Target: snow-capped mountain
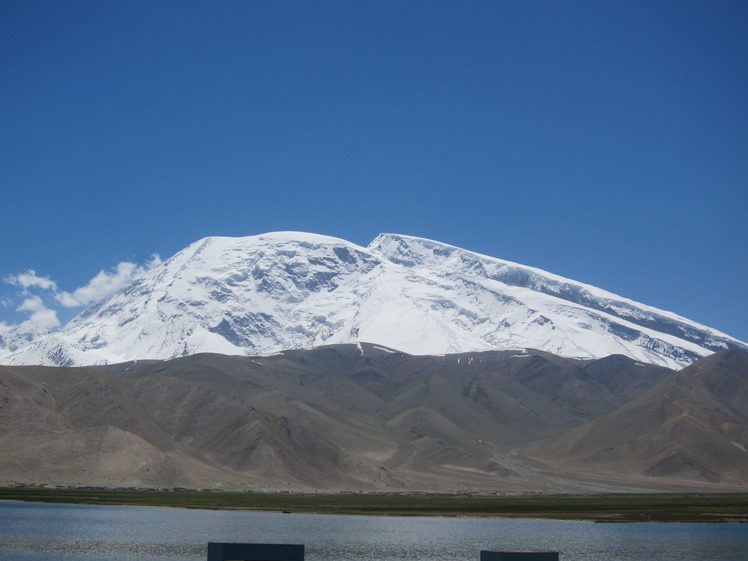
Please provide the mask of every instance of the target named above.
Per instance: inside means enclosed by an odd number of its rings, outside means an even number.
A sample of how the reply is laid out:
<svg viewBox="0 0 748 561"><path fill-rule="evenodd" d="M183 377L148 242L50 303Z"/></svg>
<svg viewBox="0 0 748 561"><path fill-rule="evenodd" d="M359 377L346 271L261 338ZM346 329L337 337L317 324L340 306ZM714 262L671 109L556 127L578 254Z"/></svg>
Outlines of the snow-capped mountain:
<svg viewBox="0 0 748 561"><path fill-rule="evenodd" d="M748 349L748 345L719 332L686 319L544 271L481 255L429 239L382 233L366 248L336 238L296 232L280 232L240 238L212 237L198 241L140 277L118 293L90 307L62 329L5 356L0 361L7 364L84 365L143 359L164 359L201 352L253 355L338 343L366 341L413 354L438 354L508 348L533 348L564 356L596 358L619 353L641 361L678 368L726 347Z"/></svg>

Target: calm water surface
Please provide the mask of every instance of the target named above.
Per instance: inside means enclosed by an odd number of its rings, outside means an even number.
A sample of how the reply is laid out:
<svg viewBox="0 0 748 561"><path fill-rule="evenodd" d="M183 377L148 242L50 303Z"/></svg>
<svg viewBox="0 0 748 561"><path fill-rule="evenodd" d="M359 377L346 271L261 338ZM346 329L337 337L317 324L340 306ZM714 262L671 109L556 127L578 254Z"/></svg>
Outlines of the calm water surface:
<svg viewBox="0 0 748 561"><path fill-rule="evenodd" d="M453 518L348 516L196 510L149 507L58 505L34 503L0 502L0 560L29 561L82 561L106 559L127 561L206 560L207 542L304 543L306 561L478 561L481 549L547 549L560 551L560 561L696 561L748 561L748 524L598 524L587 522Z"/></svg>

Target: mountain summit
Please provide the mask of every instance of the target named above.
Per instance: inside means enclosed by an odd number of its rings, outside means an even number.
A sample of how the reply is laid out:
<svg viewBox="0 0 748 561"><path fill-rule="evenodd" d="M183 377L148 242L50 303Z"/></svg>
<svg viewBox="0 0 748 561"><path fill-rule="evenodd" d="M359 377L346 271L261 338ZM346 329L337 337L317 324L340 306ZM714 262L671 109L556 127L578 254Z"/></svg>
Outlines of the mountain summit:
<svg viewBox="0 0 748 561"><path fill-rule="evenodd" d="M370 342L412 354L441 354L509 348L533 348L564 356L594 358L620 353L643 362L679 368L713 352L733 348L748 349L747 345L724 334L671 313L646 306L605 291L539 270L422 238L381 233L367 248L337 238L297 232L279 232L240 238L212 237L199 240L138 278L120 292L89 307L60 330L0 358L5 364L92 365L143 359L166 359L203 352L243 355L257 355L337 343Z"/></svg>

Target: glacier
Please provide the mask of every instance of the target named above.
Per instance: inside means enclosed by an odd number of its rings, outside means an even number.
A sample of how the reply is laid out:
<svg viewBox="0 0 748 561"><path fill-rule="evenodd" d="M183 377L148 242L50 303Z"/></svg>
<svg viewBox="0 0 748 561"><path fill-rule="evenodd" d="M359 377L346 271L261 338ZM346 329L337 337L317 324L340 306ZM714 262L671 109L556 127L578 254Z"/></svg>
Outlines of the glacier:
<svg viewBox="0 0 748 561"><path fill-rule="evenodd" d="M138 277L117 293L87 308L61 329L26 344L0 351L0 363L68 366L105 364L145 359L167 359L203 352L253 356L330 344L366 342L412 354L443 354L510 348L532 348L568 357L597 358L619 353L643 362L679 369L708 354L728 348L748 349L746 344L720 332L687 319L551 273L419 237L382 233L365 248L339 238L299 232L275 232L238 238L210 237L198 241Z"/></svg>

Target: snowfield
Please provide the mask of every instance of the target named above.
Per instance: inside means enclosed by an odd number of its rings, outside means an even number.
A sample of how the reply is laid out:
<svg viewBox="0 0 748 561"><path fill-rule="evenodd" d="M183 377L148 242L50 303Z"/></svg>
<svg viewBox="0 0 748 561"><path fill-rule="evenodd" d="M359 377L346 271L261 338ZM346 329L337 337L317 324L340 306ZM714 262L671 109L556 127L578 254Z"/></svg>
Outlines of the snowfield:
<svg viewBox="0 0 748 561"><path fill-rule="evenodd" d="M494 349L537 349L569 357L596 358L619 353L643 362L679 368L718 350L748 346L724 334L671 313L646 306L599 289L539 270L426 239L383 233L366 248L340 239L307 233L279 232L240 238L213 237L200 240L144 274L113 296L91 306L61 329L12 351L0 351L0 362L7 364L92 365L143 359L166 359L202 352L245 355L266 355L284 350L363 341L412 354L443 354Z"/></svg>

